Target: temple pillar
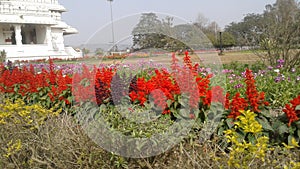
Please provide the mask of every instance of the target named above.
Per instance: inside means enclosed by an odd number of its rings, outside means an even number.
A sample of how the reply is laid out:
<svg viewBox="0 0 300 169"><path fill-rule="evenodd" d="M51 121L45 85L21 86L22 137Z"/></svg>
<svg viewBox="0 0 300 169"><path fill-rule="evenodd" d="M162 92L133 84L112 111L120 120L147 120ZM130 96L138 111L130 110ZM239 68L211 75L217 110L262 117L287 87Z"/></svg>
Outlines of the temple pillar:
<svg viewBox="0 0 300 169"><path fill-rule="evenodd" d="M16 46L17 45L22 45L22 40L21 29L21 25L14 25L15 33Z"/></svg>
<svg viewBox="0 0 300 169"><path fill-rule="evenodd" d="M51 31L51 27L50 26L46 26L46 40L45 40L47 45L51 48L52 48L52 40Z"/></svg>

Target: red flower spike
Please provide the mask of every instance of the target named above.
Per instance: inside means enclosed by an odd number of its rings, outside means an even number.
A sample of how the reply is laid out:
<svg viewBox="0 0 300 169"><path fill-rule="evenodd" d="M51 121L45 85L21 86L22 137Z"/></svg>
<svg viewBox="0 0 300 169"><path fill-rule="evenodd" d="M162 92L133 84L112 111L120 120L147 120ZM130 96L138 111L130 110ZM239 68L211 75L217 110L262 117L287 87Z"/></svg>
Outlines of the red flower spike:
<svg viewBox="0 0 300 169"><path fill-rule="evenodd" d="M232 100L229 105L229 109L231 110L230 115L229 113L228 118L238 119L236 118L241 114L240 111L241 110L245 110L245 109L248 105L247 101L243 98L240 97L240 93L236 93L236 94L232 99Z"/></svg>
<svg viewBox="0 0 300 169"><path fill-rule="evenodd" d="M256 112L260 112L259 107L260 106L267 105L269 104L265 101L265 97L263 92L259 93L258 92L256 88L255 81L254 77L251 70L247 69L246 70L246 77L245 82L247 86L246 90L246 94L249 105L250 104L252 111Z"/></svg>
<svg viewBox="0 0 300 169"><path fill-rule="evenodd" d="M299 96L290 101L290 104L286 104L284 110L283 108L283 113L284 111L289 121L288 126L292 125L290 124L292 123L299 120L300 112L300 110L296 110L296 107L300 105L300 95L297 95Z"/></svg>

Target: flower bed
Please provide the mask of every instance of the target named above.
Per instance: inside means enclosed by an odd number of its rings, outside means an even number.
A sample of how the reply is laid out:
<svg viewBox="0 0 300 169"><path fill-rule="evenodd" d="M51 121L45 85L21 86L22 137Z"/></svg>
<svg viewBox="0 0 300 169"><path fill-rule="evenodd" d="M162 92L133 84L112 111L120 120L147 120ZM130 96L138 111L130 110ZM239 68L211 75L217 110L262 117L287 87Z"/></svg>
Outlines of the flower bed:
<svg viewBox="0 0 300 169"><path fill-rule="evenodd" d="M54 65L51 59L49 65L26 65L21 68L7 69L2 65L0 69L1 74L0 81L0 90L4 97L12 102L20 103L20 100L29 106L38 104L44 108L55 111L61 110L72 116L81 115L86 111L77 108L84 105L84 109L92 110L96 106L88 107L90 105L97 105L101 110L102 118L111 125L112 129L133 137L150 137L157 132L162 132L175 122L181 119L190 119L195 121L189 138L197 145L200 131L205 123L213 118L210 116L219 117L219 124L209 140L213 140L216 145L220 146L222 151L229 156L227 165L238 168L261 163L272 166L273 162L265 162L269 152L275 153L273 148L280 144L280 148L299 152L300 130L300 94L299 67L291 70L284 70L281 60L277 69L270 68L256 72L244 67L241 71L234 70L229 67L221 72L212 72L207 68L192 63L187 51L184 60L184 65L179 65L174 53L172 59L171 68L152 66L140 69L131 65L123 65L91 67L84 65L79 66ZM149 125L141 126L137 123L128 121L121 116L118 106L124 103L128 104L121 111L138 116L139 112L149 109L157 114L161 114L158 119L158 123L153 122ZM5 156L5 160L0 160L0 167L2 162L6 163L18 161L18 151L26 154L31 148L25 146L22 152L20 143L24 141L19 138L5 145L17 151ZM225 76L227 80L226 84L227 88L221 85L213 85L218 73ZM81 165L87 166L93 164L81 160L88 158L86 154L77 156L76 167ZM6 108L0 106L0 122L13 117L8 115ZM122 164L111 164L121 167L128 164L123 158L111 155L112 159ZM283 161L280 166L298 166L298 162L287 164ZM293 162L300 159L299 154L290 158ZM23 164L29 167L32 159L28 158ZM227 138L228 142L223 142L221 138ZM216 162L221 163L214 153ZM183 114L182 109L189 110ZM40 160L32 156L36 162ZM46 159L48 165L50 160ZM273 114L276 109L277 114ZM22 166L22 162L18 166Z"/></svg>

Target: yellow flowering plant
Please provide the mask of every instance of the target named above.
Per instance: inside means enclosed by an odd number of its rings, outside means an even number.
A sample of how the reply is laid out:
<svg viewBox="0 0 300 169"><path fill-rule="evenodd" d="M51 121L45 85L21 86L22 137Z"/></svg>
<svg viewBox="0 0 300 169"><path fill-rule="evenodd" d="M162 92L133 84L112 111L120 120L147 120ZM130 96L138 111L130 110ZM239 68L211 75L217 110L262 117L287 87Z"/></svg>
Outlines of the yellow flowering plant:
<svg viewBox="0 0 300 169"><path fill-rule="evenodd" d="M224 132L227 139L227 141L230 145L229 149L230 151L228 165L233 167L240 168L249 168L254 160L258 160L264 162L264 160L268 146L269 138L262 134L262 125L258 123L255 118L257 116L254 112L242 110L240 115L235 123L234 127Z"/></svg>
<svg viewBox="0 0 300 169"><path fill-rule="evenodd" d="M27 105L20 99L14 101L14 102L8 99L4 100L4 104L0 104L0 125L11 124L15 124L15 125L19 124L23 126L24 127L32 129L37 128L44 123L48 116L56 116L60 114L62 110L61 109L54 111L55 107L49 110L44 108L40 105L39 104Z"/></svg>
<svg viewBox="0 0 300 169"><path fill-rule="evenodd" d="M39 139L38 134L42 129L41 125L44 125L48 118L58 116L63 110L54 107L51 109L47 109L38 104L27 105L23 100L19 99L13 101L9 99L4 99L0 98L0 131L1 135L0 140L0 146L2 147L0 150L0 168L6 167L7 164L12 164L15 166L7 168L28 168L28 163L24 161L20 164L16 164L14 163L20 159L26 159L31 151L32 148L29 146Z"/></svg>
<svg viewBox="0 0 300 169"><path fill-rule="evenodd" d="M11 140L7 145L6 152L6 154L2 155L7 158L8 158L12 155L16 153L22 149L22 143L20 139L19 139L15 141Z"/></svg>

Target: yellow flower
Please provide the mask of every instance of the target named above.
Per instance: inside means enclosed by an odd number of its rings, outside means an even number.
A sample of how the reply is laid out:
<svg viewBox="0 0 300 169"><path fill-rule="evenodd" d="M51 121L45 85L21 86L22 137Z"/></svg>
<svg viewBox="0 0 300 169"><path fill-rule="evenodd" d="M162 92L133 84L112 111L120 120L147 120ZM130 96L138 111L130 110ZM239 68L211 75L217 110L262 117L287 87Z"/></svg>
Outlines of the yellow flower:
<svg viewBox="0 0 300 169"><path fill-rule="evenodd" d="M22 146L21 140L19 138L14 144L12 139L7 145L8 147L6 150L6 155L5 153L4 157L8 157L7 158L14 154L15 153L21 150Z"/></svg>
<svg viewBox="0 0 300 169"><path fill-rule="evenodd" d="M292 137L291 141L291 145L295 147L300 147L298 144L298 143L294 137Z"/></svg>
<svg viewBox="0 0 300 169"><path fill-rule="evenodd" d="M291 141L288 145L284 143L281 144L283 144L285 148L290 149L296 148L300 147L298 144L298 143L294 137L292 137Z"/></svg>
<svg viewBox="0 0 300 169"><path fill-rule="evenodd" d="M300 169L300 162L296 162L292 161L291 162L292 169Z"/></svg>
<svg viewBox="0 0 300 169"><path fill-rule="evenodd" d="M53 109L48 110L44 108L40 105L39 104L27 105L21 100L15 100L13 103L11 100L7 99L3 102L5 102L5 104L1 104L0 107L0 125L4 125L8 123L19 124L21 124L32 129L36 128L40 125L42 125L49 115L50 116L56 116L60 114L62 110L60 109L57 111L53 111L57 108L56 107L52 108Z"/></svg>
<svg viewBox="0 0 300 169"><path fill-rule="evenodd" d="M256 115L253 111L252 113L249 109L248 111L240 110L241 114L238 118L239 121L235 123L238 127L242 128L245 132L250 133L258 133L262 131L262 127L255 119Z"/></svg>

